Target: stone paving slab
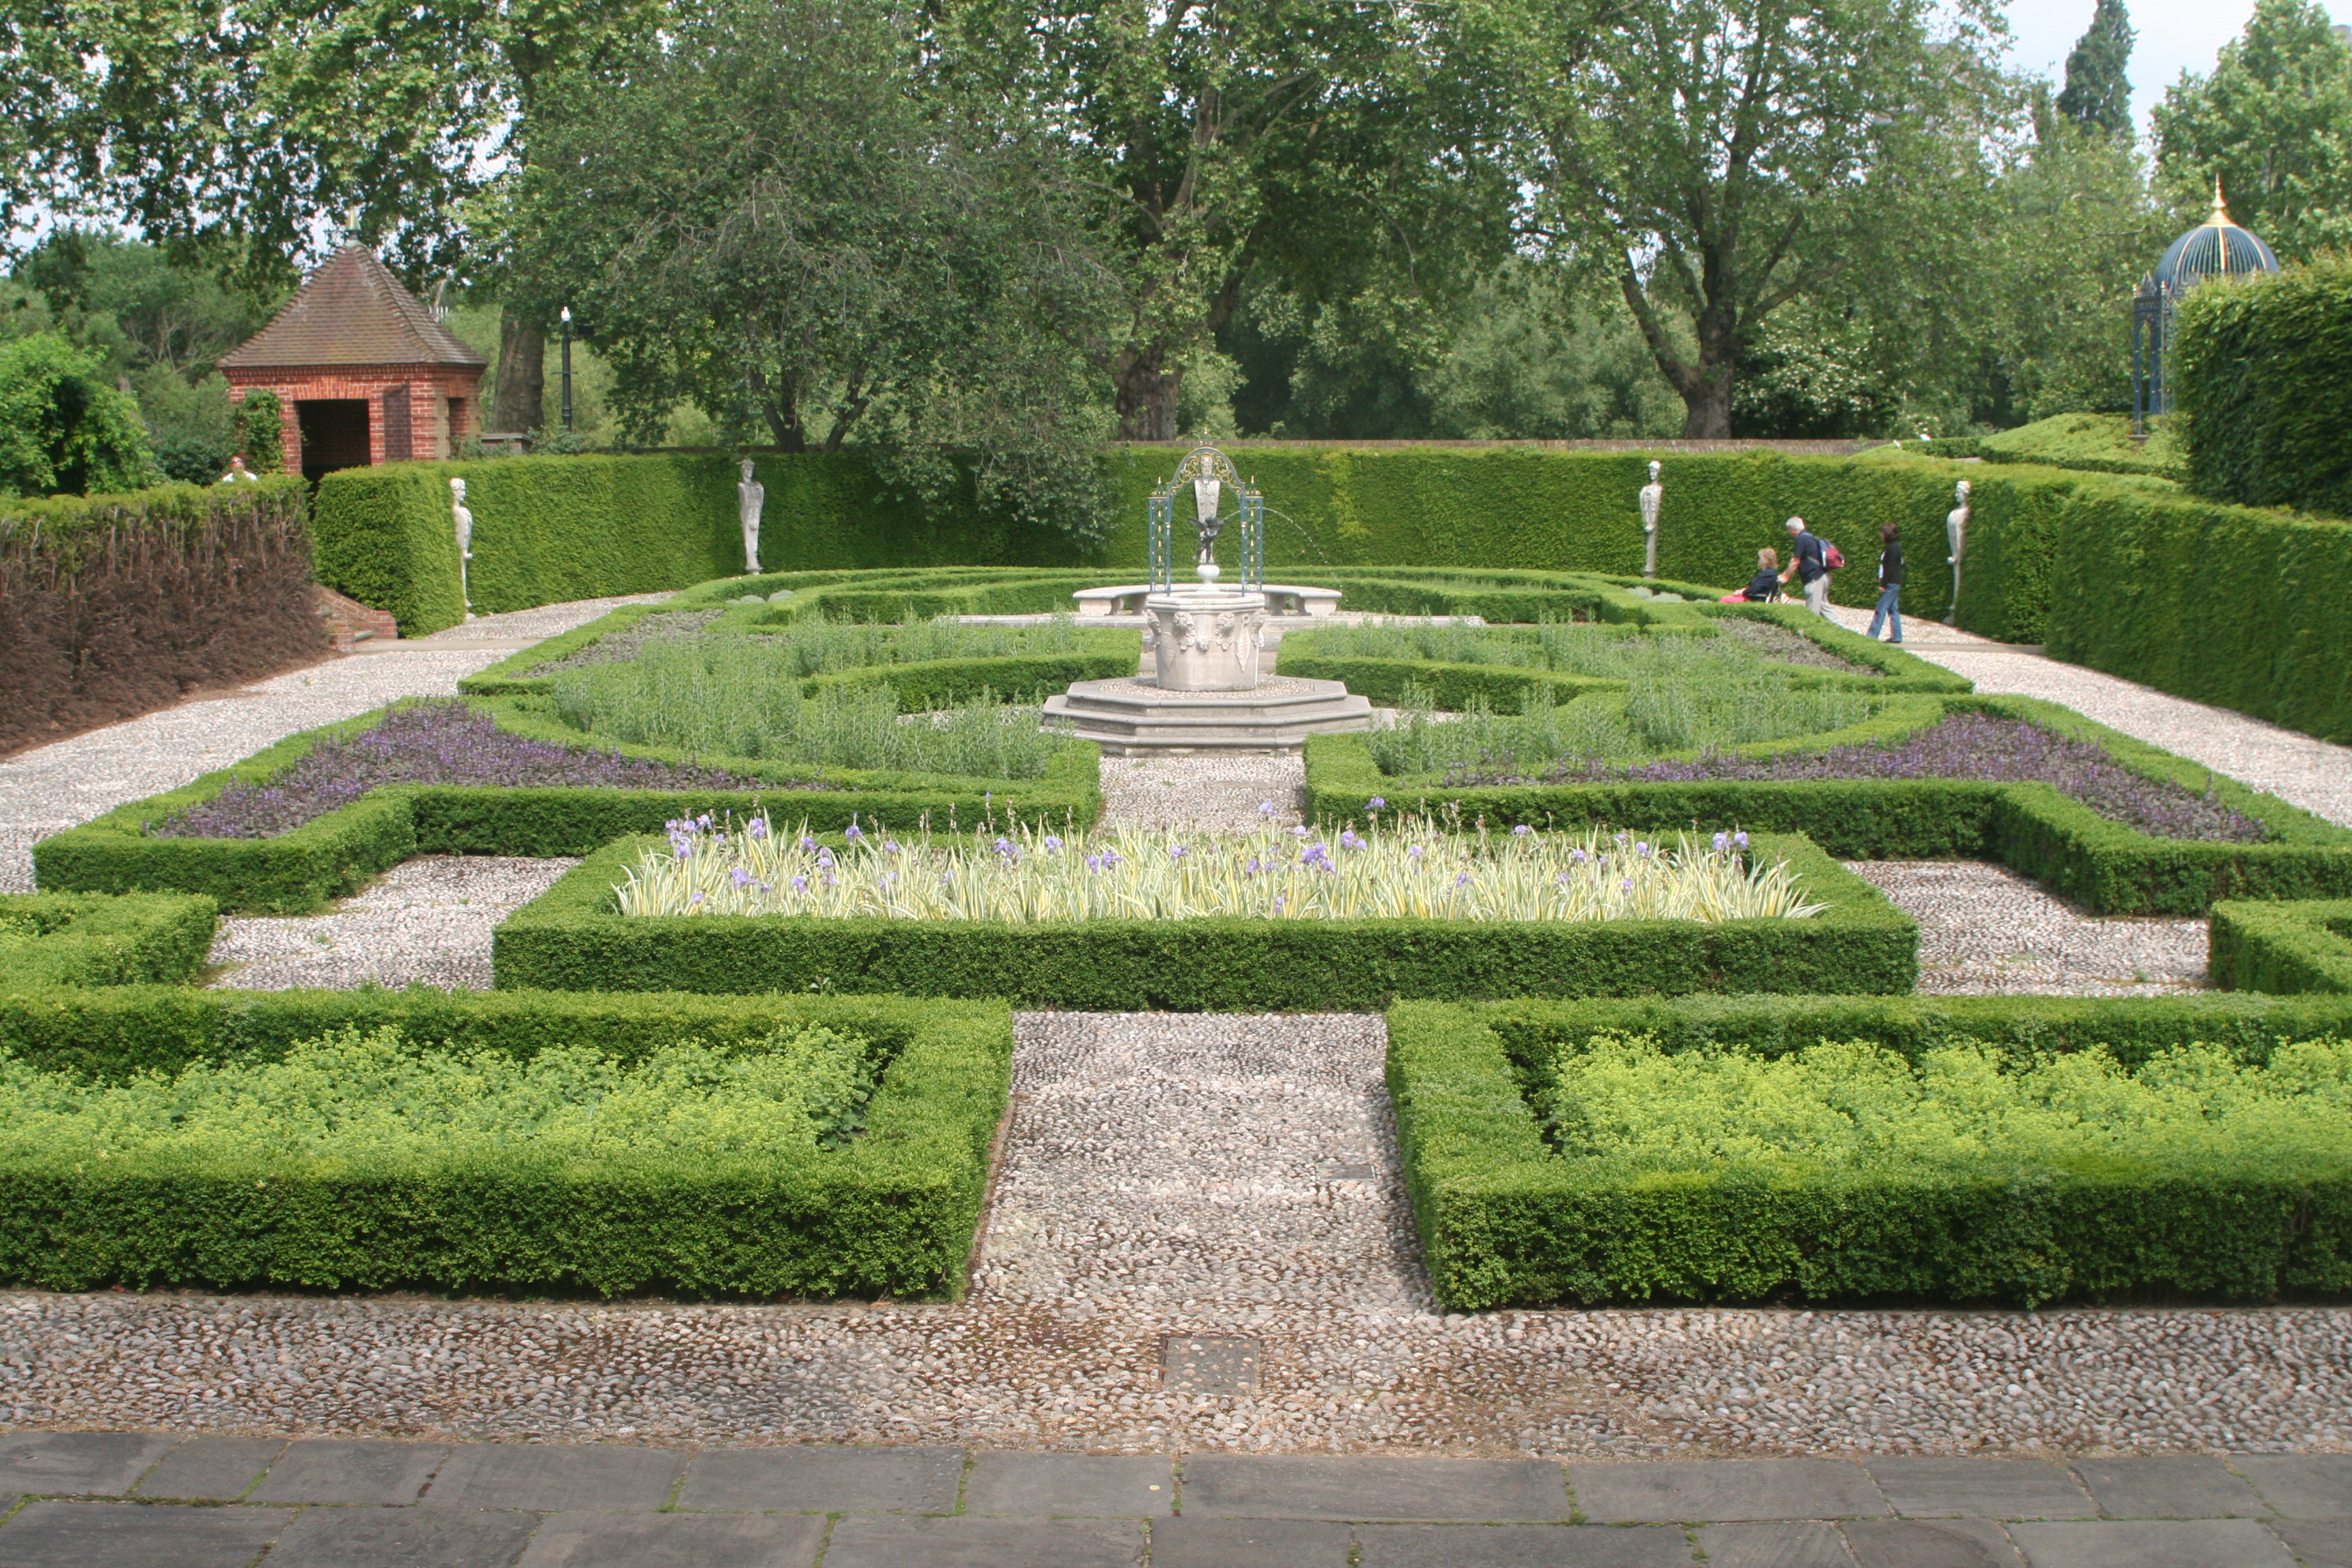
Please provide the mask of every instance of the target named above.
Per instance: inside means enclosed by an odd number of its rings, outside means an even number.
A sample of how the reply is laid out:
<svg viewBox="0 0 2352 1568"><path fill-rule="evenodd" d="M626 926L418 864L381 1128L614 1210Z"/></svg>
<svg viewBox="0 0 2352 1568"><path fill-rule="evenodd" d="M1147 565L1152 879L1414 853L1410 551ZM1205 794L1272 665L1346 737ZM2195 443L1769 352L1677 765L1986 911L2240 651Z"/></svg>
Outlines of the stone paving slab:
<svg viewBox="0 0 2352 1568"><path fill-rule="evenodd" d="M963 1484L964 1510L970 1514L1146 1518L1168 1516L1173 1511L1177 1490L1173 1460L1168 1456L1109 1456L992 1451L975 1455Z"/></svg>
<svg viewBox="0 0 2352 1568"><path fill-rule="evenodd" d="M65 1432L58 1433L17 1433L0 1439L0 1487L14 1492L79 1496L118 1496L129 1492L142 1474L175 1445L170 1436L148 1434Z"/></svg>
<svg viewBox="0 0 2352 1568"><path fill-rule="evenodd" d="M455 1509L524 1509L548 1512L567 1510L648 1511L667 1506L687 1468L688 1456L677 1450L633 1446L545 1446L470 1445L458 1448L440 1468L421 1500L427 1507Z"/></svg>
<svg viewBox="0 0 2352 1568"><path fill-rule="evenodd" d="M1231 1520L1184 1518L1166 1521L1153 1528L1150 1568L1347 1568L1355 1547L1349 1525L1329 1521Z"/></svg>
<svg viewBox="0 0 2352 1568"><path fill-rule="evenodd" d="M1139 1523L1110 1521L1026 1520L943 1518L912 1515L854 1515L835 1525L824 1558L826 1568L1134 1568L1146 1560L1147 1542Z"/></svg>
<svg viewBox="0 0 2352 1568"><path fill-rule="evenodd" d="M415 1503L451 1450L448 1445L411 1443L387 1439L318 1439L294 1443L247 1497L253 1502L394 1506Z"/></svg>
<svg viewBox="0 0 2352 1568"><path fill-rule="evenodd" d="M2130 1456L2076 1459L2072 1467L2104 1515L2114 1520L2241 1516L2261 1517L2273 1511L2242 1475L2232 1473L2221 1458L2208 1456ZM2352 1512L2351 1507L2329 1511Z"/></svg>
<svg viewBox="0 0 2352 1568"><path fill-rule="evenodd" d="M2016 1546L2001 1525L1988 1520L1958 1520L1848 1521L1839 1527L1856 1568L2025 1568Z"/></svg>
<svg viewBox="0 0 2352 1568"><path fill-rule="evenodd" d="M1761 1459L1612 1465L1572 1465L1569 1473L1581 1514L1601 1522L1729 1521L1811 1520L1879 1516L1890 1512L1887 1501L1863 1467L1843 1460Z"/></svg>
<svg viewBox="0 0 2352 1568"><path fill-rule="evenodd" d="M1186 1516L1501 1521L1567 1521L1570 1506L1559 1465L1541 1461L1204 1455L1187 1461L1182 1479Z"/></svg>
<svg viewBox="0 0 2352 1568"><path fill-rule="evenodd" d="M0 1568L247 1568L294 1517L285 1510L244 1507L200 1508L100 1502L37 1501L25 1504L0 1529ZM369 1568L396 1568L384 1563Z"/></svg>
<svg viewBox="0 0 2352 1568"><path fill-rule="evenodd" d="M546 1521L532 1538L516 1568L806 1568L816 1561L828 1529L825 1518L811 1515L621 1514L583 1512L556 1514Z"/></svg>
<svg viewBox="0 0 2352 1568"><path fill-rule="evenodd" d="M2352 1454L2241 1456L2232 1460L2232 1468L2245 1475L2272 1510L2287 1518L2313 1519L2352 1518Z"/></svg>
<svg viewBox="0 0 2352 1568"><path fill-rule="evenodd" d="M1709 1568L1851 1568L1851 1555L1835 1525L1820 1520L1732 1523L1702 1527L1694 1533Z"/></svg>
<svg viewBox="0 0 2352 1568"><path fill-rule="evenodd" d="M2258 1521L2247 1520L2063 1522L2018 1523L2008 1528L2031 1568L2293 1568L2294 1556L2278 1537Z"/></svg>
<svg viewBox="0 0 2352 1568"><path fill-rule="evenodd" d="M233 1500L241 1499L288 1447L286 1439L204 1436L181 1444L146 1472L131 1495L142 1499L174 1500Z"/></svg>
<svg viewBox="0 0 2352 1568"><path fill-rule="evenodd" d="M1694 1559L1687 1532L1674 1527L1616 1527L1587 1525L1364 1525L1356 1531L1360 1568L1687 1568Z"/></svg>
<svg viewBox="0 0 2352 1568"><path fill-rule="evenodd" d="M503 1510L438 1510L406 1508L353 1507L311 1507L292 1518L268 1555L269 1568L509 1568L528 1544L542 1518L535 1513Z"/></svg>
<svg viewBox="0 0 2352 1568"><path fill-rule="evenodd" d="M1913 1519L1970 1516L2004 1519L2069 1519L2095 1517L2098 1510L2082 1487L2064 1468L2041 1461L1931 1458L1900 1458L1870 1461L1866 1470L1896 1513Z"/></svg>
<svg viewBox="0 0 2352 1568"><path fill-rule="evenodd" d="M690 1510L841 1510L947 1513L955 1506L965 1460L961 1451L941 1447L793 1447L726 1450L708 1455L693 1465L678 1495L678 1507Z"/></svg>
<svg viewBox="0 0 2352 1568"><path fill-rule="evenodd" d="M2302 1561L2305 1568L2352 1568L2352 1519L2324 1521L2282 1521L2273 1523L2272 1529Z"/></svg>

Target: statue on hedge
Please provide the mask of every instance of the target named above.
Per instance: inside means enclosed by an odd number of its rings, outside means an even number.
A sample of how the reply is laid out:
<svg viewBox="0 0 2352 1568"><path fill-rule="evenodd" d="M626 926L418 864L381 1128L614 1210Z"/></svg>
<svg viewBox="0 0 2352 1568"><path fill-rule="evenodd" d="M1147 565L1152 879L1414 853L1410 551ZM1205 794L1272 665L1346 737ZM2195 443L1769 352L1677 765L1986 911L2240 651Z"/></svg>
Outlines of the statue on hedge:
<svg viewBox="0 0 2352 1568"><path fill-rule="evenodd" d="M471 560L470 542L474 521L472 511L466 506L467 482L463 478L452 478L449 482L453 494L453 521L459 560L461 594L467 622L474 619L470 600L467 564Z"/></svg>
<svg viewBox="0 0 2352 1568"><path fill-rule="evenodd" d="M1956 625L1957 608L1960 587L1962 560L1965 552L1966 534L1970 513L1969 499L1971 485L1969 480L1962 479L1956 483L1956 506L1948 512L1946 520L1948 551L1948 560L1952 568L1952 595L1950 607L1942 621L1948 626Z"/></svg>
<svg viewBox="0 0 2352 1568"><path fill-rule="evenodd" d="M739 514L742 531L746 574L757 574L761 569L759 560L759 534L764 499L764 486L757 479L755 460L747 458L740 460Z"/></svg>
<svg viewBox="0 0 2352 1568"><path fill-rule="evenodd" d="M1653 459L1648 466L1650 482L1639 491L1639 502L1645 535L1645 564L1643 575L1649 579L1656 576L1657 549L1657 529L1663 497L1662 463Z"/></svg>

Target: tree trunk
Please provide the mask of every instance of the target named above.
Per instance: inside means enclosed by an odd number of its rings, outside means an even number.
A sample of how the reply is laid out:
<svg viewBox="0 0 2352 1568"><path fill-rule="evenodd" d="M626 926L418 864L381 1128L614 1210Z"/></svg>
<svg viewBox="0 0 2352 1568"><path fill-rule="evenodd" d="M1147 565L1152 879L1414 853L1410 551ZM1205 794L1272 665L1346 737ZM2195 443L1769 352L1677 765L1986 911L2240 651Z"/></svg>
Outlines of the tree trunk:
<svg viewBox="0 0 2352 1568"><path fill-rule="evenodd" d="M1687 408L1684 439L1728 439L1732 434L1730 419L1733 383L1727 368L1703 368L1700 374L1683 394Z"/></svg>
<svg viewBox="0 0 2352 1568"><path fill-rule="evenodd" d="M1124 350L1113 363L1112 372L1115 385L1120 440L1169 441L1178 437L1178 405L1181 368L1165 366L1165 345L1156 344L1145 351Z"/></svg>
<svg viewBox="0 0 2352 1568"><path fill-rule="evenodd" d="M502 310L496 388L488 430L493 433L530 433L544 425L544 375L545 339L541 329L520 321L509 307Z"/></svg>

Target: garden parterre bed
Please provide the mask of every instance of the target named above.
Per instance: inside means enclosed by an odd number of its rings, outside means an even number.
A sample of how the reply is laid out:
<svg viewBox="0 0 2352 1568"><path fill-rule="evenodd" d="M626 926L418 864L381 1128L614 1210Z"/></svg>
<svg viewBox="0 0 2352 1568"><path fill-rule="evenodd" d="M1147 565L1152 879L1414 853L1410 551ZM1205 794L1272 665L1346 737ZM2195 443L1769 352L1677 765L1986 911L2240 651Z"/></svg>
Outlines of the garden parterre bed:
<svg viewBox="0 0 2352 1568"><path fill-rule="evenodd" d="M601 849L497 930L494 963L500 987L696 990L709 992L893 992L917 995L1008 996L1024 1005L1089 1010L1339 1010L1380 1007L1397 996L1459 997L1817 989L1902 993L1916 981L1916 923L1802 838L1757 837L1750 852L1759 863L1787 862L1794 884L1827 909L1812 919L1531 921L1221 917L1033 921L724 914L676 919L622 914L615 890L656 840L625 839Z"/></svg>
<svg viewBox="0 0 2352 1568"><path fill-rule="evenodd" d="M486 995L408 992L235 994L142 985L14 992L0 997L0 1095L21 1106L0 1145L0 1279L73 1290L106 1284L355 1289L511 1289L711 1295L956 1294L980 1210L991 1138L1004 1104L1011 1020L1002 1005L903 1000Z"/></svg>
<svg viewBox="0 0 2352 1568"><path fill-rule="evenodd" d="M1735 998L1717 1004L1401 1004L1391 1009L1389 1077L1405 1173L1438 1297L1457 1309L1559 1301L1914 1299L2024 1303L2157 1291L2260 1301L2287 1292L2341 1294L2352 1281L2352 1135L2322 1101L2341 1094L2345 1008L2201 1010L2190 1004ZM1905 1137L1864 1153L1865 1133L1916 1120L1932 1079L1968 1111L1944 1121L1940 1147ZM2232 1097L2249 1106L2235 1127L2209 1110ZM2303 1133L2282 1139L2267 1119L2281 1115ZM1564 1142L1548 1141L1545 1112L1569 1130Z"/></svg>
<svg viewBox="0 0 2352 1568"><path fill-rule="evenodd" d="M2231 900L2215 905L2210 929L2210 972L2217 984L2235 989L2270 993L2352 993L2352 899L2273 901Z"/></svg>

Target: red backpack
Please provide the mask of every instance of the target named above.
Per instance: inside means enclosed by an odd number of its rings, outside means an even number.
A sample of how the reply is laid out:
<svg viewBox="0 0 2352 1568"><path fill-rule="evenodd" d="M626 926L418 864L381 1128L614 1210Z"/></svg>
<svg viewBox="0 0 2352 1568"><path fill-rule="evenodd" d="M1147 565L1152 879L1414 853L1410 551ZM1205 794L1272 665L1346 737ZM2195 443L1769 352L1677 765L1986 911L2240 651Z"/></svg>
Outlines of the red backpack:
<svg viewBox="0 0 2352 1568"><path fill-rule="evenodd" d="M1822 565L1826 571L1833 572L1843 569L1845 559L1836 545L1824 539L1822 542Z"/></svg>

